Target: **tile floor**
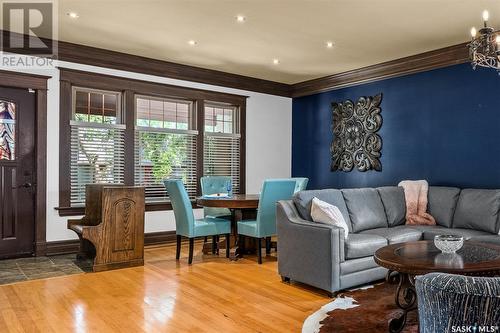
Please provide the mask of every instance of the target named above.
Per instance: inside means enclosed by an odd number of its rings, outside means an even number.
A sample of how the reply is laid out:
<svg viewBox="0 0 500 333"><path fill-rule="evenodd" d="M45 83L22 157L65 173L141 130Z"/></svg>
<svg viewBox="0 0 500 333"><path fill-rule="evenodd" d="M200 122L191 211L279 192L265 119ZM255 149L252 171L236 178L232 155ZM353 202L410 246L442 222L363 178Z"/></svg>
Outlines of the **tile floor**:
<svg viewBox="0 0 500 333"><path fill-rule="evenodd" d="M89 260L76 260L76 254L71 254L67 255L63 255L46 257L34 257L0 260L0 285L5 284L29 280L83 273L92 271L92 262Z"/></svg>

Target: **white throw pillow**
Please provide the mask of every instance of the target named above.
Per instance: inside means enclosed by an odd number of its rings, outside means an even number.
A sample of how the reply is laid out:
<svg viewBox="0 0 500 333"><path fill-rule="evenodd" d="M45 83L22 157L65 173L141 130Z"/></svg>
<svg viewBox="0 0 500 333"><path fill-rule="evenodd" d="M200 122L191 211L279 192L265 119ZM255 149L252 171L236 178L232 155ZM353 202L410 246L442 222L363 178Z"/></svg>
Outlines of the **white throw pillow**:
<svg viewBox="0 0 500 333"><path fill-rule="evenodd" d="M312 199L311 212L311 216L314 222L329 224L339 227L343 228L345 231L345 238L347 238L349 231L348 226L343 216L338 207L334 206L315 197Z"/></svg>

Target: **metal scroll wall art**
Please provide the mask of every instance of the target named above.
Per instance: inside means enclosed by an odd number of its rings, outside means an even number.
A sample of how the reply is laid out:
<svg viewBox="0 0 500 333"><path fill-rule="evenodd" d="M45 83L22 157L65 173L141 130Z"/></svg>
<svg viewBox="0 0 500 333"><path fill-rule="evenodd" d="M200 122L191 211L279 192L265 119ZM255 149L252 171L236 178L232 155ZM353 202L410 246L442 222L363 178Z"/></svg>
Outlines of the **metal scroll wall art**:
<svg viewBox="0 0 500 333"><path fill-rule="evenodd" d="M331 167L332 171L338 171L350 172L355 166L358 170L363 172L369 170L382 171L382 166L380 160L381 154L382 140L378 133L382 125L382 120L380 104L382 99L382 94L377 95L369 97L360 97L355 105L351 100L340 103L332 102L333 116L333 122L332 126L334 137L331 147L332 162Z"/></svg>

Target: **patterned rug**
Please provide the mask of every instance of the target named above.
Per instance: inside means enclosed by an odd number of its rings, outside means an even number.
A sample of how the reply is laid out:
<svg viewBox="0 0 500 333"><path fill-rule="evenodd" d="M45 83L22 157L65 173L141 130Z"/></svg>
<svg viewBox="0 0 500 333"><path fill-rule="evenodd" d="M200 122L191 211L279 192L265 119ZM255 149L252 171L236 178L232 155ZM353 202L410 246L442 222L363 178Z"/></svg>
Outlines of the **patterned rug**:
<svg viewBox="0 0 500 333"><path fill-rule="evenodd" d="M401 313L395 304L394 297L395 297L396 285L382 283L341 293L335 300L327 304L306 319L303 326L302 333L348 332L365 333L384 332L388 332L388 321ZM412 311L408 316L404 333L418 333L418 321L416 311Z"/></svg>

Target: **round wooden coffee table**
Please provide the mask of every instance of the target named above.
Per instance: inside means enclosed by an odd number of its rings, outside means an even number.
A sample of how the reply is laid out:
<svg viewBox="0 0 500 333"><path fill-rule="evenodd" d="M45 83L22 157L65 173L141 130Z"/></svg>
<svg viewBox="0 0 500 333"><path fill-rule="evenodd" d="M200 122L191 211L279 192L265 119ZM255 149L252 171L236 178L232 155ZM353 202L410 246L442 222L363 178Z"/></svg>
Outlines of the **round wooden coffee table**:
<svg viewBox="0 0 500 333"><path fill-rule="evenodd" d="M395 298L396 305L404 311L400 317L392 319L389 326L390 332L401 332L406 324L407 312L417 309L417 297L414 283L416 275L421 275L433 272L440 272L464 275L483 276L500 276L500 246L493 244L465 241L463 247L454 254L445 254L435 247L432 241L417 241L390 245L377 250L374 256L375 262L379 265L388 269L387 281L391 283L398 283Z"/></svg>

